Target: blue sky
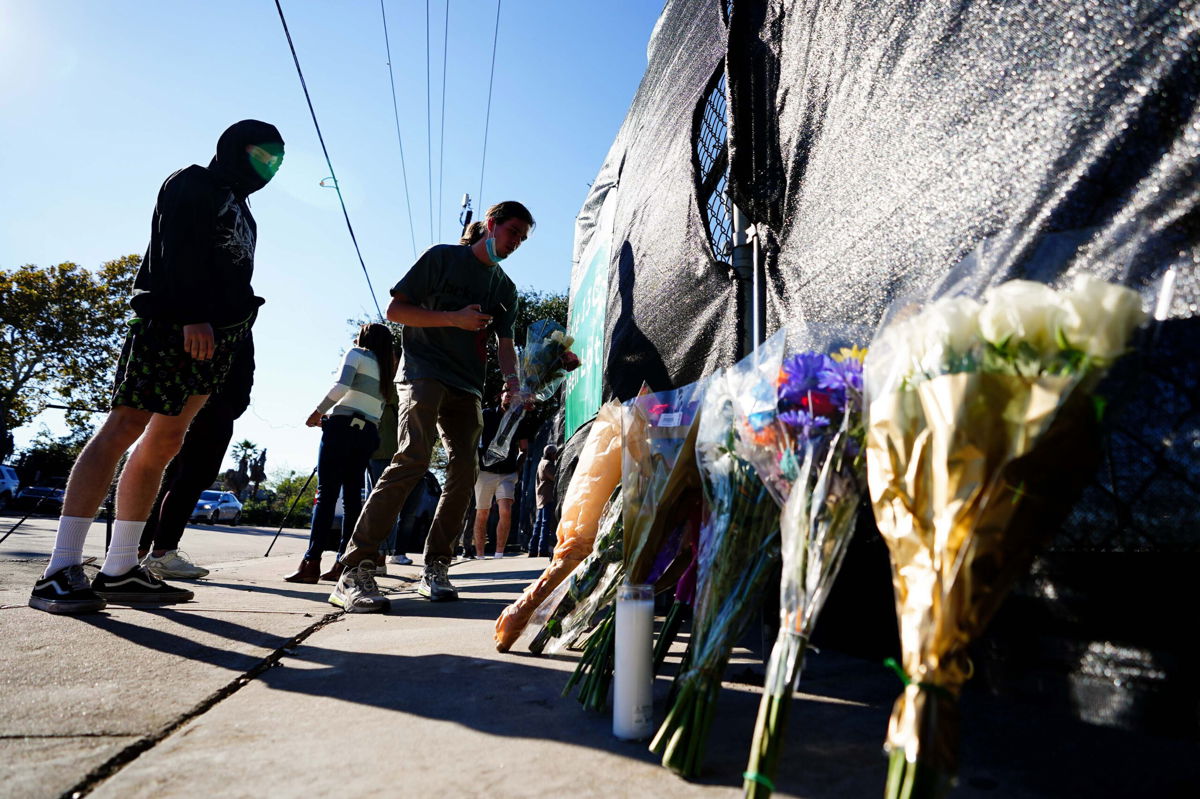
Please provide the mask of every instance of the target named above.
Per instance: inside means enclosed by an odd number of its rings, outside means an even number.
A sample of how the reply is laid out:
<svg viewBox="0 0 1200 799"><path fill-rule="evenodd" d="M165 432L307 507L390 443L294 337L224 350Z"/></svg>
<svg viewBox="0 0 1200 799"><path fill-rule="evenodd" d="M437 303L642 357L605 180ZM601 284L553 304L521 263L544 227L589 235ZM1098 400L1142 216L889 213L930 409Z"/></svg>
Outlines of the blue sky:
<svg viewBox="0 0 1200 799"><path fill-rule="evenodd" d="M204 3L150 0L4 0L0 5L0 160L5 188L0 194L0 267L73 261L88 267L146 248L155 194L166 175L191 163L207 164L221 130L236 119L257 118L276 124L288 144L284 166L273 183L250 199L259 228L255 288L267 300L255 329L258 368L253 402L234 433L269 448L268 472L283 467L307 472L315 463L320 434L302 422L327 390L351 331L345 320L375 311L333 190L319 185L329 175L272 0L208 0ZM385 0L413 227L409 221L378 0L284 0L283 7L380 306L419 251L433 242L457 239L461 194L469 192L477 209L505 198L524 201L539 222L534 234L505 267L520 287L565 292L569 284L574 218L628 108L645 67L646 45L662 5L658 0L503 0L482 197L479 188L496 4L491 0L450 1L448 46L443 50L446 0L430 0L429 85L426 80L426 3L413 0ZM45 424L60 431L60 415L51 411L14 433L20 448ZM446 62L444 138L441 131L443 54ZM432 137L427 137L427 85L432 109Z"/></svg>

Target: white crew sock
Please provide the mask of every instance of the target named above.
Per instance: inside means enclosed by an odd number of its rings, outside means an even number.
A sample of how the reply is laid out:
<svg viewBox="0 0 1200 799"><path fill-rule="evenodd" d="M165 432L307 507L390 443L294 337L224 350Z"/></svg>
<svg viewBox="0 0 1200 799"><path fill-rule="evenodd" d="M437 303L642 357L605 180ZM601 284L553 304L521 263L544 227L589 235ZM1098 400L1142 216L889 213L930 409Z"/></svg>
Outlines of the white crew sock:
<svg viewBox="0 0 1200 799"><path fill-rule="evenodd" d="M87 534L93 522L92 517L61 516L59 520L54 549L50 561L43 575L45 577L65 567L82 564L83 558L82 553Z"/></svg>
<svg viewBox="0 0 1200 799"><path fill-rule="evenodd" d="M113 525L112 538L101 572L109 576L118 576L124 574L138 564L137 554L139 541L146 523L145 521L134 521L116 520Z"/></svg>

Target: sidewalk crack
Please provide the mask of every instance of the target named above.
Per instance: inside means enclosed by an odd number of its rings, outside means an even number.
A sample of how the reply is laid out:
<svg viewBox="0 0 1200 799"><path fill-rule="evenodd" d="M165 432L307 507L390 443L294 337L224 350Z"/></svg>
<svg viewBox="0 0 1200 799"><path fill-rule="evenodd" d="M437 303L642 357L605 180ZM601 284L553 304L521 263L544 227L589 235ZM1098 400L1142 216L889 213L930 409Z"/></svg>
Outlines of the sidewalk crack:
<svg viewBox="0 0 1200 799"><path fill-rule="evenodd" d="M59 799L80 799L88 795L104 782L146 752L153 748L189 722L201 716L248 684L261 674L272 667L315 632L343 616L344 612L333 612L326 615L278 647L252 668L235 678L165 727L130 744L90 772L78 783L63 793Z"/></svg>

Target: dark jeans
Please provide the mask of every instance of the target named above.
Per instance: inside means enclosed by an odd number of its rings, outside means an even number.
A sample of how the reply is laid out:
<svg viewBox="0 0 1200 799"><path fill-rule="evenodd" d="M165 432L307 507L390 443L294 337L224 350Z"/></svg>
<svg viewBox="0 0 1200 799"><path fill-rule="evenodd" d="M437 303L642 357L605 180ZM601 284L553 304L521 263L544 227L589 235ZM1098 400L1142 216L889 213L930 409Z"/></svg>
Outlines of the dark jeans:
<svg viewBox="0 0 1200 799"><path fill-rule="evenodd" d="M375 424L347 416L327 416L322 423L322 436L317 469L318 484L316 505L313 516L309 545L304 557L308 559L319 559L323 551L335 549L342 552L350 538L362 508L362 491L364 484L364 473L371 455L379 445L379 433ZM338 495L342 495L344 511L340 541L334 546L329 534L335 514Z"/></svg>
<svg viewBox="0 0 1200 799"><path fill-rule="evenodd" d="M209 487L217 475L233 434L234 415L226 403L210 401L197 413L186 434L180 450L165 470L162 485L139 542L139 549L148 551L176 549L201 492Z"/></svg>
<svg viewBox="0 0 1200 799"><path fill-rule="evenodd" d="M537 508L533 531L528 548L530 555L552 556L556 544L556 527L553 508L549 507Z"/></svg>

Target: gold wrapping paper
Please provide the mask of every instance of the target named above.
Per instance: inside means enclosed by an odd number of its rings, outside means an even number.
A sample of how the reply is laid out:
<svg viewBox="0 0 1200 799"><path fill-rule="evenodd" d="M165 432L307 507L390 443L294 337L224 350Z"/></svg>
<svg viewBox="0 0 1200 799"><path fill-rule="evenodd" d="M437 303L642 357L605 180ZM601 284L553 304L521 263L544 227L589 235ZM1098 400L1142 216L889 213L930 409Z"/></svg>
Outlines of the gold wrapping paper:
<svg viewBox="0 0 1200 799"><path fill-rule="evenodd" d="M603 508L621 478L621 406L614 401L602 406L590 431L564 499L562 516L557 528L557 542L551 563L540 577L528 586L520 597L503 611L496 621L494 638L498 652L508 651L515 642L537 608L592 550Z"/></svg>
<svg viewBox="0 0 1200 799"><path fill-rule="evenodd" d="M966 648L982 631L1015 580L1026 570L1038 549L1060 524L1091 471L1097 458L1093 414L1088 396L1075 377L1023 377L985 373L964 373L939 376L905 389L880 396L870 404L867 438L868 482L877 524L890 549L904 670L912 682L894 706L886 747L951 775L956 771L958 730L956 699L971 670Z"/></svg>

